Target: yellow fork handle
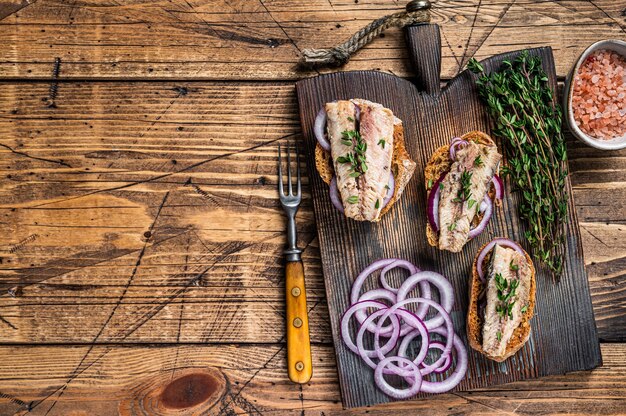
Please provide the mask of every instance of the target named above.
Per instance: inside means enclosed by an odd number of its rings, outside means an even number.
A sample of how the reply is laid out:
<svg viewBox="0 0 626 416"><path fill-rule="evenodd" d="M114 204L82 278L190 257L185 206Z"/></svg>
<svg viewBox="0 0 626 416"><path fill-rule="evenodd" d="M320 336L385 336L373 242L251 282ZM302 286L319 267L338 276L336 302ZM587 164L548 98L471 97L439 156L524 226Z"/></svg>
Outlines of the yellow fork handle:
<svg viewBox="0 0 626 416"><path fill-rule="evenodd" d="M288 373L290 380L295 383L303 384L308 382L312 375L312 363L306 297L303 265L301 261L287 262L286 267L286 299L287 321L287 351Z"/></svg>

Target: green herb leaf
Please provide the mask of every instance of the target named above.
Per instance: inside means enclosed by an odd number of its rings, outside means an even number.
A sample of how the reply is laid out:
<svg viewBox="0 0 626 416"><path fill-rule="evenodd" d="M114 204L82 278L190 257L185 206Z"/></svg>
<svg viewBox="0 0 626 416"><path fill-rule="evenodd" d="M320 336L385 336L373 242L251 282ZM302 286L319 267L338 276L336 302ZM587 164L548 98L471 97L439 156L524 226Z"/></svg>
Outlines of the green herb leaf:
<svg viewBox="0 0 626 416"><path fill-rule="evenodd" d="M493 135L502 139L507 155L507 165L503 170L521 196L518 208L521 217L527 224L528 230L525 234L535 257L543 262L557 279L562 273L565 249L565 224L567 220L568 199L565 183L568 175L566 147L562 127L562 113L554 98L554 93L551 89L539 56L531 56L528 51L523 51L514 59L505 61L498 71L486 74L483 67L474 59L470 59L467 66L470 71L477 74L476 81L478 92L494 125Z"/></svg>
<svg viewBox="0 0 626 416"><path fill-rule="evenodd" d="M381 200L377 199L375 205L375 209L378 209L380 206L380 201Z"/></svg>
<svg viewBox="0 0 626 416"><path fill-rule="evenodd" d="M358 203L358 196L350 196L347 200L347 202L351 204L355 204Z"/></svg>
<svg viewBox="0 0 626 416"><path fill-rule="evenodd" d="M483 165L483 162L480 155L478 155L475 159L473 164L475 165L473 166L479 167Z"/></svg>
<svg viewBox="0 0 626 416"><path fill-rule="evenodd" d="M353 122L354 122L354 118L353 118L349 116L347 118L348 121Z"/></svg>
<svg viewBox="0 0 626 416"><path fill-rule="evenodd" d="M451 231L455 230L457 226L457 224L458 223L454 222L452 223L448 226L448 230Z"/></svg>
<svg viewBox="0 0 626 416"><path fill-rule="evenodd" d="M433 186L433 180L432 178L428 180L427 189L428 190L430 190Z"/></svg>
<svg viewBox="0 0 626 416"><path fill-rule="evenodd" d="M379 140L378 145L380 145L384 150L385 146L385 142L386 143L384 139L380 139L382 140Z"/></svg>

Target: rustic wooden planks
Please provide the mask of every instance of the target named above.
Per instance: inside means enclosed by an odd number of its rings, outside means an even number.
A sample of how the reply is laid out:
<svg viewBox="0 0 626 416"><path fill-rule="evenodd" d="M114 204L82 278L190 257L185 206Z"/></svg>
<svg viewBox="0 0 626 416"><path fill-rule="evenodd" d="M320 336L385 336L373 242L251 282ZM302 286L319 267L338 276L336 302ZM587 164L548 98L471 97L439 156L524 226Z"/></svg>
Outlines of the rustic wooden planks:
<svg viewBox="0 0 626 416"><path fill-rule="evenodd" d="M48 415L96 415L100 416L161 415L294 415L371 415L390 416L421 413L439 416L454 414L474 415L495 414L586 414L619 415L626 406L626 366L623 359L626 349L623 344L606 344L602 346L603 366L595 370L513 383L508 385L442 395L416 401L391 403L365 409L342 410L333 347L329 344L312 346L316 374L310 384L302 387L289 383L285 375L286 358L283 344L245 345L236 345L122 346L100 345L92 349L93 357L100 358L76 378L68 379L90 346L0 346L0 356L10 358L0 361L0 384L2 388L0 399L0 415L20 414L30 407L28 415L43 416L52 408ZM196 404L188 409L175 409L164 404L162 392L169 387L180 394L180 405ZM174 387L177 381L189 375L204 376L215 379L215 384L201 381L186 385L189 390L184 393ZM64 394L59 398L59 390L64 388ZM201 397L207 401L197 403Z"/></svg>
<svg viewBox="0 0 626 416"><path fill-rule="evenodd" d="M467 282L476 249L495 236L507 236L520 242L525 228L517 213L517 196L507 192L503 207L489 224L488 232L472 241L459 255L438 251L427 244L425 237L425 223L426 197L423 182L423 167L434 150L454 137L475 129L489 132L489 123L476 94L473 77L465 71L455 78L440 93L438 72L440 56L439 28L435 24L407 28L408 50L418 75L417 85L421 92L406 80L376 72L359 72L339 73L310 78L296 83L303 127L309 152L310 176L331 321L343 401L347 407L364 406L389 401L373 384L373 371L344 346L339 331L340 317L349 305L350 288L354 277L370 263L380 258L395 257L408 259L423 269L437 271L449 277L456 290L456 300L452 315L457 332L463 337L467 307ZM392 110L403 121L407 146L417 163L418 168L400 203L377 224L348 221L332 207L327 194L328 190L315 171L313 158L315 142L312 132L312 124L318 110L325 102L349 98L363 98L381 103ZM567 238L568 250L564 278L557 284L553 283L548 273L540 269L537 281L537 308L530 341L510 360L498 366L471 350L468 374L459 386L460 390L572 371L591 369L601 364L601 360L574 202L570 199ZM552 54L548 47L531 50L541 57L553 88L557 87ZM503 59L511 59L515 54L504 54L482 62L487 71L497 68Z"/></svg>
<svg viewBox="0 0 626 416"><path fill-rule="evenodd" d="M315 74L298 70L296 65L302 48L329 47L341 42L373 19L399 11L405 6L405 1L304 0L286 1L280 0L212 2L179 0L147 2L139 0L103 4L96 0L69 3L54 0L22 1L16 0L0 5L0 37L10 46L0 49L0 77L50 79L55 58L62 58L60 77L80 79L179 79L250 80L297 79ZM479 1L440 0L434 3L431 22L443 25L442 77L453 78L472 55L482 58L510 50L546 45L554 48L558 75L564 76L585 46L603 38L623 38L626 25L622 13L625 4L616 0L517 1L509 0ZM393 29L375 41L353 58L345 70L364 70L377 69L403 76L411 75L401 30Z"/></svg>

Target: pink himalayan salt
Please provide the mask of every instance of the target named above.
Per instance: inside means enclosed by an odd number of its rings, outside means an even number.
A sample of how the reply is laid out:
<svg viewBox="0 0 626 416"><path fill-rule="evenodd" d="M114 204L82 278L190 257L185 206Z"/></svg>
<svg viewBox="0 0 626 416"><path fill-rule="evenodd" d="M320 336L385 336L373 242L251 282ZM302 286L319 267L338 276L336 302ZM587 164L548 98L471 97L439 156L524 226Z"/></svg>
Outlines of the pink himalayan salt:
<svg viewBox="0 0 626 416"><path fill-rule="evenodd" d="M579 68L574 80L574 87L572 97L572 103L573 115L577 125L583 132L592 137L602 140L608 140L626 135L626 59L615 52L606 50L598 50L588 56Z"/></svg>

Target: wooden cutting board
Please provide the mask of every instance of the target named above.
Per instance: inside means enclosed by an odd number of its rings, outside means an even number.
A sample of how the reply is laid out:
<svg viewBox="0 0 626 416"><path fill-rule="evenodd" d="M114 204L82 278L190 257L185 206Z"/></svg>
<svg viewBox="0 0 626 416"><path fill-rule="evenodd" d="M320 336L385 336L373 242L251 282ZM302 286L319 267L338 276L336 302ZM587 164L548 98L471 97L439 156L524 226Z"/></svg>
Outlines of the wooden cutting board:
<svg viewBox="0 0 626 416"><path fill-rule="evenodd" d="M302 126L305 138L312 193L343 403L345 407L367 406L390 400L374 386L372 370L344 346L339 330L341 315L349 305L349 294L353 280L363 268L379 258L396 257L408 259L424 270L438 271L450 279L455 289L455 305L452 315L456 331L466 343L465 320L468 302L468 283L473 259L479 247L497 235L521 241L525 228L517 212L518 198L507 181L503 207L497 209L484 233L466 245L462 253L453 254L430 247L425 238L426 208L423 169L433 150L470 130L490 131L487 115L477 96L473 75L466 70L440 89L440 71L441 49L439 29L435 24L406 27L407 46L416 75L415 83L388 74L372 71L342 72L305 79L296 84ZM409 183L402 198L378 224L348 220L331 205L328 189L315 170L313 124L316 114L323 104L335 99L362 98L383 104L403 121L407 148L417 165L416 173ZM465 380L456 388L463 390L489 386L519 380L594 368L601 365L601 357L585 268L576 213L569 180L566 185L569 197L565 273L557 284L545 269L538 267L536 314L532 321L531 338L518 353L502 364L491 361L469 348L469 367ZM530 52L541 57L553 91L557 87L553 56L550 48L535 48ZM481 61L487 72L498 68L504 59L513 59L518 52L511 52Z"/></svg>

